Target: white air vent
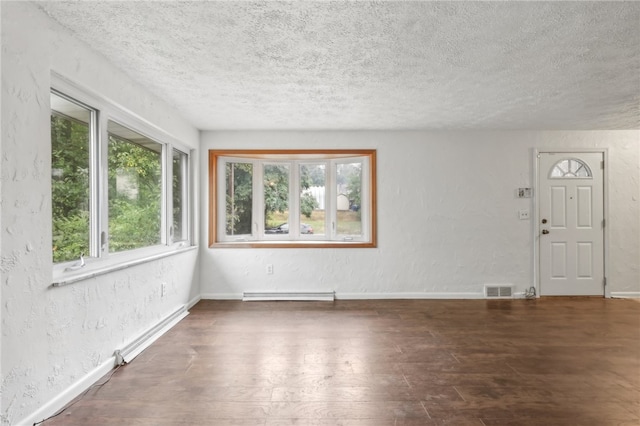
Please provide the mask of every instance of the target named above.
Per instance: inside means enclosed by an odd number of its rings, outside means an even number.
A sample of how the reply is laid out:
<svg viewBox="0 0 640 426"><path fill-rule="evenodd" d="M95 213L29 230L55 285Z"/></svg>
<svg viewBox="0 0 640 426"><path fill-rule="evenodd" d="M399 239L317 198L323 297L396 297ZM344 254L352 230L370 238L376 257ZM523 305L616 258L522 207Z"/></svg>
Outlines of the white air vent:
<svg viewBox="0 0 640 426"><path fill-rule="evenodd" d="M486 284L484 288L485 290L485 298L513 298L513 285L508 285Z"/></svg>
<svg viewBox="0 0 640 426"><path fill-rule="evenodd" d="M333 292L243 292L243 301L333 301L335 293Z"/></svg>

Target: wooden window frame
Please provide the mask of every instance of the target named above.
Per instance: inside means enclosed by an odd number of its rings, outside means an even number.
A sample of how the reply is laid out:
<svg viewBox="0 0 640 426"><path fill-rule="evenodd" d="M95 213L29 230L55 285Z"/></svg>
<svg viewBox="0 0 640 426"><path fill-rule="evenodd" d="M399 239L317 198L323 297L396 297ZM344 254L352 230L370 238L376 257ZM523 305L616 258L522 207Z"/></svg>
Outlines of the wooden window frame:
<svg viewBox="0 0 640 426"><path fill-rule="evenodd" d="M376 149L356 149L284 150L234 150L230 149L218 150L209 150L209 170L208 237L209 248L377 248L377 224ZM218 165L220 157L233 157L241 159L262 160L276 159L285 160L334 160L342 158L361 157L367 157L369 166L368 195L369 201L367 207L369 212L368 225L369 240L365 241L316 240L285 240L276 241L250 240L238 242L221 241L218 237L218 175Z"/></svg>

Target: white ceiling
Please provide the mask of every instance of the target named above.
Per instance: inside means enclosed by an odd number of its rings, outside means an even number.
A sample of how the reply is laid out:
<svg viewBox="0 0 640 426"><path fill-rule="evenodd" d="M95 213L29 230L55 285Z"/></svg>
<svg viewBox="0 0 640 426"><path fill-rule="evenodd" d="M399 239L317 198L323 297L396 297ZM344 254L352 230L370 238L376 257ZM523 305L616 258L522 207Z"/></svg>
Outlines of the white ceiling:
<svg viewBox="0 0 640 426"><path fill-rule="evenodd" d="M150 91L163 98L199 129L619 129L640 128L640 2L304 2L54 1L37 3L44 11Z"/></svg>

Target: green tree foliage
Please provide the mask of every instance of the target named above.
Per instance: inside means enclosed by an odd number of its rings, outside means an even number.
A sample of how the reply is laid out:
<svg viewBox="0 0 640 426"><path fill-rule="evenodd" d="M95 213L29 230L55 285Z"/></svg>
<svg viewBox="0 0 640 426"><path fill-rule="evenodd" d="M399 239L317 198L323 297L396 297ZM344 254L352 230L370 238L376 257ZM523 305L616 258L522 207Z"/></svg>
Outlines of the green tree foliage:
<svg viewBox="0 0 640 426"><path fill-rule="evenodd" d="M162 173L160 147L155 151L110 134L108 148L109 202L109 251L116 252L158 244L162 241L160 236L162 191L161 177ZM121 188L117 187L120 181Z"/></svg>
<svg viewBox="0 0 640 426"><path fill-rule="evenodd" d="M301 167L302 185L304 190L312 186L324 187L326 179L325 172L325 166L320 164L315 165L304 165Z"/></svg>
<svg viewBox="0 0 640 426"><path fill-rule="evenodd" d="M302 193L300 201L300 208L301 212L305 217L310 218L313 212L318 206L318 202L315 197L311 194L307 193Z"/></svg>
<svg viewBox="0 0 640 426"><path fill-rule="evenodd" d="M187 178L182 174L182 166L187 160L187 155L179 151L174 149L172 159L172 190L173 200L172 204L173 214L173 241L179 241L187 238L185 234L187 230L183 229L183 216L186 214L185 203L184 203L186 195L183 190L183 180Z"/></svg>
<svg viewBox="0 0 640 426"><path fill-rule="evenodd" d="M160 243L161 205L161 165L160 144L157 152L125 140L110 135L108 153L109 217L109 235L110 251L121 251ZM53 259L55 263L78 259L81 253L89 256L90 232L90 131L87 123L54 112L51 117L52 167L52 235ZM128 179L129 191L118 191L118 179Z"/></svg>
<svg viewBox="0 0 640 426"><path fill-rule="evenodd" d="M251 234L253 191L252 193L253 166L249 163L226 163L226 231L227 235ZM289 181L290 171L288 165L269 164L264 167L263 181L264 193L264 209L265 219L267 223L275 212L285 213L289 208ZM318 205L317 200L310 194L302 194L301 199L301 211L306 217L310 217L313 211ZM314 182L314 178L307 167L303 167L301 175L301 190L307 190ZM321 169L321 178L320 182L324 182L324 175Z"/></svg>
<svg viewBox="0 0 640 426"><path fill-rule="evenodd" d="M347 176L347 196L349 200L350 207L355 207L359 210L361 203L362 177L362 163L354 163L352 168Z"/></svg>
<svg viewBox="0 0 640 426"><path fill-rule="evenodd" d="M81 253L89 254L89 208L90 202L89 169L89 128L87 124L59 114L52 114L51 119L52 165L52 239L53 259L55 263L78 259Z"/></svg>
<svg viewBox="0 0 640 426"><path fill-rule="evenodd" d="M265 220L269 221L273 213L278 212L282 213L289 210L289 183L290 171L288 165L265 165L264 170L264 188L265 210ZM313 185L314 179L319 180L317 173L315 175L315 179L313 172L320 168L312 167L302 166L300 176L300 188L301 192L300 205L301 213L309 219L314 209L318 207L318 202L312 194L303 192ZM321 182L324 182L324 176L322 173Z"/></svg>
<svg viewBox="0 0 640 426"><path fill-rule="evenodd" d="M358 210L361 205L362 175L362 163L348 163L346 164L339 164L338 169L337 182L339 186L343 186L347 189L345 194L348 198L350 207L357 206Z"/></svg>
<svg viewBox="0 0 640 426"><path fill-rule="evenodd" d="M288 211L289 205L289 167L286 165L264 165L264 199L265 221L268 222L272 212L283 212Z"/></svg>
<svg viewBox="0 0 640 426"><path fill-rule="evenodd" d="M252 204L253 200L252 193L253 167L252 163L226 163L226 168L225 172L226 180L226 231L227 235L251 234L252 214Z"/></svg>
<svg viewBox="0 0 640 426"><path fill-rule="evenodd" d="M309 189L312 186L324 186L325 182L325 167L318 165L302 165L300 169L300 179L301 191L300 208L301 212L305 217L310 218L313 212L319 205L317 201L313 195L304 191Z"/></svg>

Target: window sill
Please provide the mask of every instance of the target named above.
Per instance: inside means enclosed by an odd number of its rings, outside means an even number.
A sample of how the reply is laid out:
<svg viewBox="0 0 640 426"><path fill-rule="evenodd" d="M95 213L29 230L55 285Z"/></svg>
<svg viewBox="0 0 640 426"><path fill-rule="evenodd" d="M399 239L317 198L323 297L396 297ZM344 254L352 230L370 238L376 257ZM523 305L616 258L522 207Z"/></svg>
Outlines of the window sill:
<svg viewBox="0 0 640 426"><path fill-rule="evenodd" d="M260 241L226 242L217 242L208 247L213 249L224 248L302 248L376 248L377 246L375 242L349 241L333 241L321 242L317 241Z"/></svg>
<svg viewBox="0 0 640 426"><path fill-rule="evenodd" d="M60 287L106 274L163 258L190 251L197 249L197 246L179 246L176 248L170 248L164 247L154 253L146 252L144 255L137 257L128 256L124 253L113 255L111 259L104 261L97 261L94 263L89 263L79 271L54 271L53 278L52 287ZM124 255L127 259L122 259Z"/></svg>

